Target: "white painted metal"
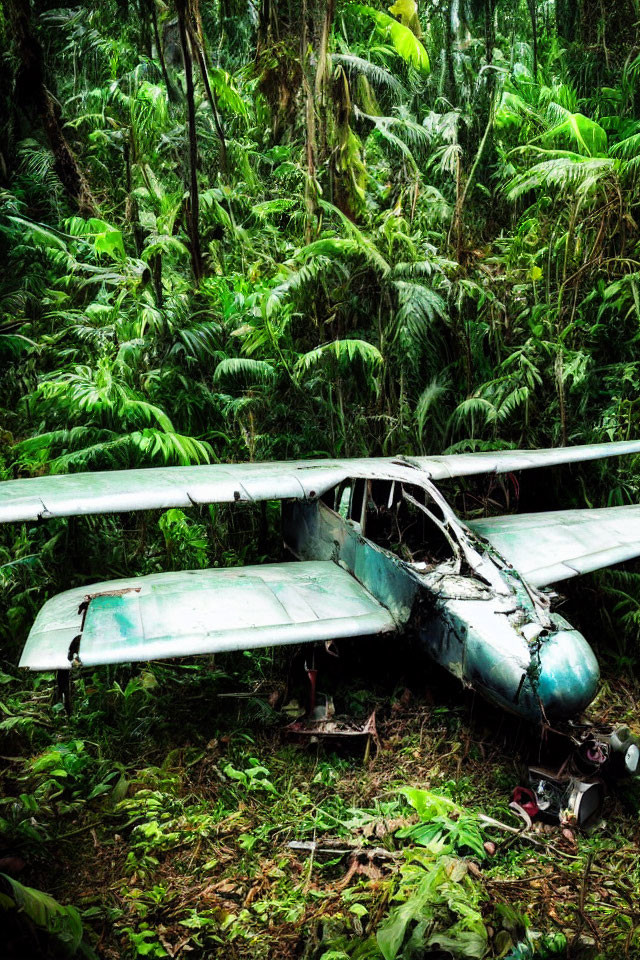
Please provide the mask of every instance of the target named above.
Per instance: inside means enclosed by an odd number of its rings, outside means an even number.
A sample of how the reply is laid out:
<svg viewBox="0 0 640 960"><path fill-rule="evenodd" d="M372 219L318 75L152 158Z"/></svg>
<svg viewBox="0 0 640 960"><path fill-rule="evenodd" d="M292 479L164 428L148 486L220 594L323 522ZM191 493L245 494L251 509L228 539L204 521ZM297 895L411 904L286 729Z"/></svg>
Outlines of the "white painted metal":
<svg viewBox="0 0 640 960"><path fill-rule="evenodd" d="M26 521L44 518L175 507L221 502L314 498L349 477L391 478L411 482L420 474L434 480L485 473L500 473L640 452L640 440L530 451L503 451L408 459L378 458L208 465L204 466L156 468L60 475L0 482L0 522Z"/></svg>
<svg viewBox="0 0 640 960"><path fill-rule="evenodd" d="M640 556L640 505L630 505L610 508L544 512L531 514L510 515L470 522L469 526L477 533L486 538L505 559L509 561L528 582L535 586L542 586L589 572Z"/></svg>
<svg viewBox="0 0 640 960"><path fill-rule="evenodd" d="M24 648L20 666L36 670L70 669L68 651L73 639L80 635L78 660L86 666L184 656L370 635L396 630L394 618L353 576L330 560L168 573L106 582L69 590L49 600L40 611ZM91 597L84 622L79 608L87 596Z"/></svg>

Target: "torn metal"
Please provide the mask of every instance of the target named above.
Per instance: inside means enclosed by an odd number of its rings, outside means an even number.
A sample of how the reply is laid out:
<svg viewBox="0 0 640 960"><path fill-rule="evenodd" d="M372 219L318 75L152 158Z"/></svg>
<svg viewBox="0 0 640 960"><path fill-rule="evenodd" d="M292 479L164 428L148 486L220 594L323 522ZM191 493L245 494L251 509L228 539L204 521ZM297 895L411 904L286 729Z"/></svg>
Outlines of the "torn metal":
<svg viewBox="0 0 640 960"><path fill-rule="evenodd" d="M347 719L336 717L332 714L327 713L323 716L311 715L292 722L284 728L285 732L291 736L315 741L320 739L347 738L366 738L368 745L371 741L378 747L379 743L376 725L376 711L374 710L363 724L359 724Z"/></svg>

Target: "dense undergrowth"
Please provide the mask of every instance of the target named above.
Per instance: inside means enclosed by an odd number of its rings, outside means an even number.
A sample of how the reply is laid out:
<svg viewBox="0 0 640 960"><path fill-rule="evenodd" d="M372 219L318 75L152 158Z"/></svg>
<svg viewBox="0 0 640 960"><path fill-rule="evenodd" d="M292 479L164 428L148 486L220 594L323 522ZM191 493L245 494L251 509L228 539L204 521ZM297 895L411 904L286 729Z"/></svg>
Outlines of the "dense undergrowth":
<svg viewBox="0 0 640 960"><path fill-rule="evenodd" d="M633 438L638 435L640 283L640 54L637 0L436 0L394 3L144 0L59 7L39 0L4 0L0 6L0 476L232 460L452 452ZM253 655L220 662L104 671L78 679L73 718L50 706L52 680L19 678L14 664L43 599L64 588L111 577L278 558L276 513L215 509L29 524L0 532L0 813L7 878L0 880L0 905L15 956L62 954L77 947L90 956L365 957L478 956L637 956L637 799L632 787L609 799L608 827L573 846L555 835L541 848L500 841L494 858L486 854L478 809L504 818L525 731L508 731L453 689L429 700L428 685L386 675L386 656L332 679L351 714L378 705L381 749L369 764L356 752L296 748L282 739L283 708L294 696L303 702L301 661ZM595 714L636 723L640 614L640 578L631 566L590 578L571 590L571 616L596 643L608 679ZM468 513L529 507L606 505L638 501L637 464L630 462L454 489L451 498ZM378 860L299 854L286 844L330 836L384 849ZM440 824L441 833L420 833L409 826ZM70 910L41 898L45 890Z"/></svg>
<svg viewBox="0 0 640 960"><path fill-rule="evenodd" d="M476 815L483 812L514 825L507 804L532 745L531 731L504 721L427 667L409 660L380 683L380 664L386 653L382 644L373 657L351 652L345 667L347 683L332 683L337 707L361 719L375 706L381 746L365 761L364 746L296 745L283 732L288 706L304 694L299 678L285 691L283 664L266 655L249 665L242 655L228 660L225 671L202 664L105 671L76 680L76 709L71 721L51 707L51 681L45 677L29 691L9 675L2 675L3 742L1 822L4 836L24 862L17 880L45 889L63 904L72 904L72 915L48 922L58 935L46 937L38 926L7 925L10 955L66 956L58 941L78 942L85 956L174 956L380 958L436 956L584 957L637 955L637 786L620 787L607 800L606 822L591 835L567 840L557 827L532 843L487 827ZM593 707L593 716L636 717L638 690L608 689ZM291 849L291 841L317 845L315 849Z"/></svg>

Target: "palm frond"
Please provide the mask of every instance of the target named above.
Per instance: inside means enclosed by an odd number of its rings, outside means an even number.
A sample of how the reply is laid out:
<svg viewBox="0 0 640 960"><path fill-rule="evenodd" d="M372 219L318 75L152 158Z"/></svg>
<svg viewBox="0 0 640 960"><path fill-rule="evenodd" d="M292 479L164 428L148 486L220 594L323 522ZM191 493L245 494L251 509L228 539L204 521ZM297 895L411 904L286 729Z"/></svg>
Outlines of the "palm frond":
<svg viewBox="0 0 640 960"><path fill-rule="evenodd" d="M398 307L395 319L396 330L405 325L415 335L426 339L430 327L436 319L446 319L446 305L439 293L421 283L408 280L394 280L391 285L396 291L398 302Z"/></svg>
<svg viewBox="0 0 640 960"><path fill-rule="evenodd" d="M624 160L632 160L640 157L640 132L629 136L613 145L610 149L611 156L618 157Z"/></svg>
<svg viewBox="0 0 640 960"><path fill-rule="evenodd" d="M307 372L327 362L335 361L340 366L351 367L356 359L360 360L365 367L375 371L383 364L383 358L377 347L366 341L358 339L346 339L328 342L301 356L296 363L296 373Z"/></svg>
<svg viewBox="0 0 640 960"><path fill-rule="evenodd" d="M322 241L318 241L299 251L298 257L308 256L308 261L295 270L291 270L286 278L270 291L265 306L267 317L273 316L280 311L288 299L310 290L323 278L338 274L346 277L350 272L344 256L356 252L356 246L347 241L336 238L328 238Z"/></svg>
<svg viewBox="0 0 640 960"><path fill-rule="evenodd" d="M226 358L219 363L214 372L213 379L214 383L229 381L235 381L245 385L259 383L259 384L272 383L277 379L277 371L271 364L265 361L246 358Z"/></svg>
<svg viewBox="0 0 640 960"><path fill-rule="evenodd" d="M449 420L449 429L458 430L463 427L467 427L472 437L479 428L483 428L497 420L498 412L494 404L485 398L475 396L467 398L457 405Z"/></svg>
<svg viewBox="0 0 640 960"><path fill-rule="evenodd" d="M434 409L437 408L443 396L446 392L446 387L438 378L434 378L425 388L422 392L416 404L414 414L418 430L419 437L422 437L427 421L431 416Z"/></svg>
<svg viewBox="0 0 640 960"><path fill-rule="evenodd" d="M405 92L404 87L400 80L388 69L362 57L351 54L344 54L332 53L331 62L344 68L348 75L363 75L372 86L389 90L394 97L399 97Z"/></svg>
<svg viewBox="0 0 640 960"><path fill-rule="evenodd" d="M572 190L587 194L597 187L601 180L615 172L617 168L615 159L609 158L584 158L578 154L553 152L552 156L535 164L526 171L513 178L506 191L509 201L515 201L530 191L542 188L547 188L560 191Z"/></svg>
<svg viewBox="0 0 640 960"><path fill-rule="evenodd" d="M390 266L373 242L339 208L327 201L321 199L318 204L324 211L337 216L347 235L357 246L364 259L377 271L384 277L390 272Z"/></svg>

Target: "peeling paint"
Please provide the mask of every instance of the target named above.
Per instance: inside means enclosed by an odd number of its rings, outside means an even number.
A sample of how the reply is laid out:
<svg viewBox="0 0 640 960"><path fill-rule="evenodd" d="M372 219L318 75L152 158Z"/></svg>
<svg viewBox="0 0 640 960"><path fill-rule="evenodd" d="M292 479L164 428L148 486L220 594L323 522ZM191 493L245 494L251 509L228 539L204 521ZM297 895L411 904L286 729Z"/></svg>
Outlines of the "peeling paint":
<svg viewBox="0 0 640 960"><path fill-rule="evenodd" d="M84 666L185 656L361 636L394 631L397 625L389 612L348 573L331 562L308 562L158 574L78 588L54 597L42 607L24 648L20 666L35 670L68 670L72 665L68 658L70 643L79 635L76 657ZM90 593L89 604L82 603Z"/></svg>

